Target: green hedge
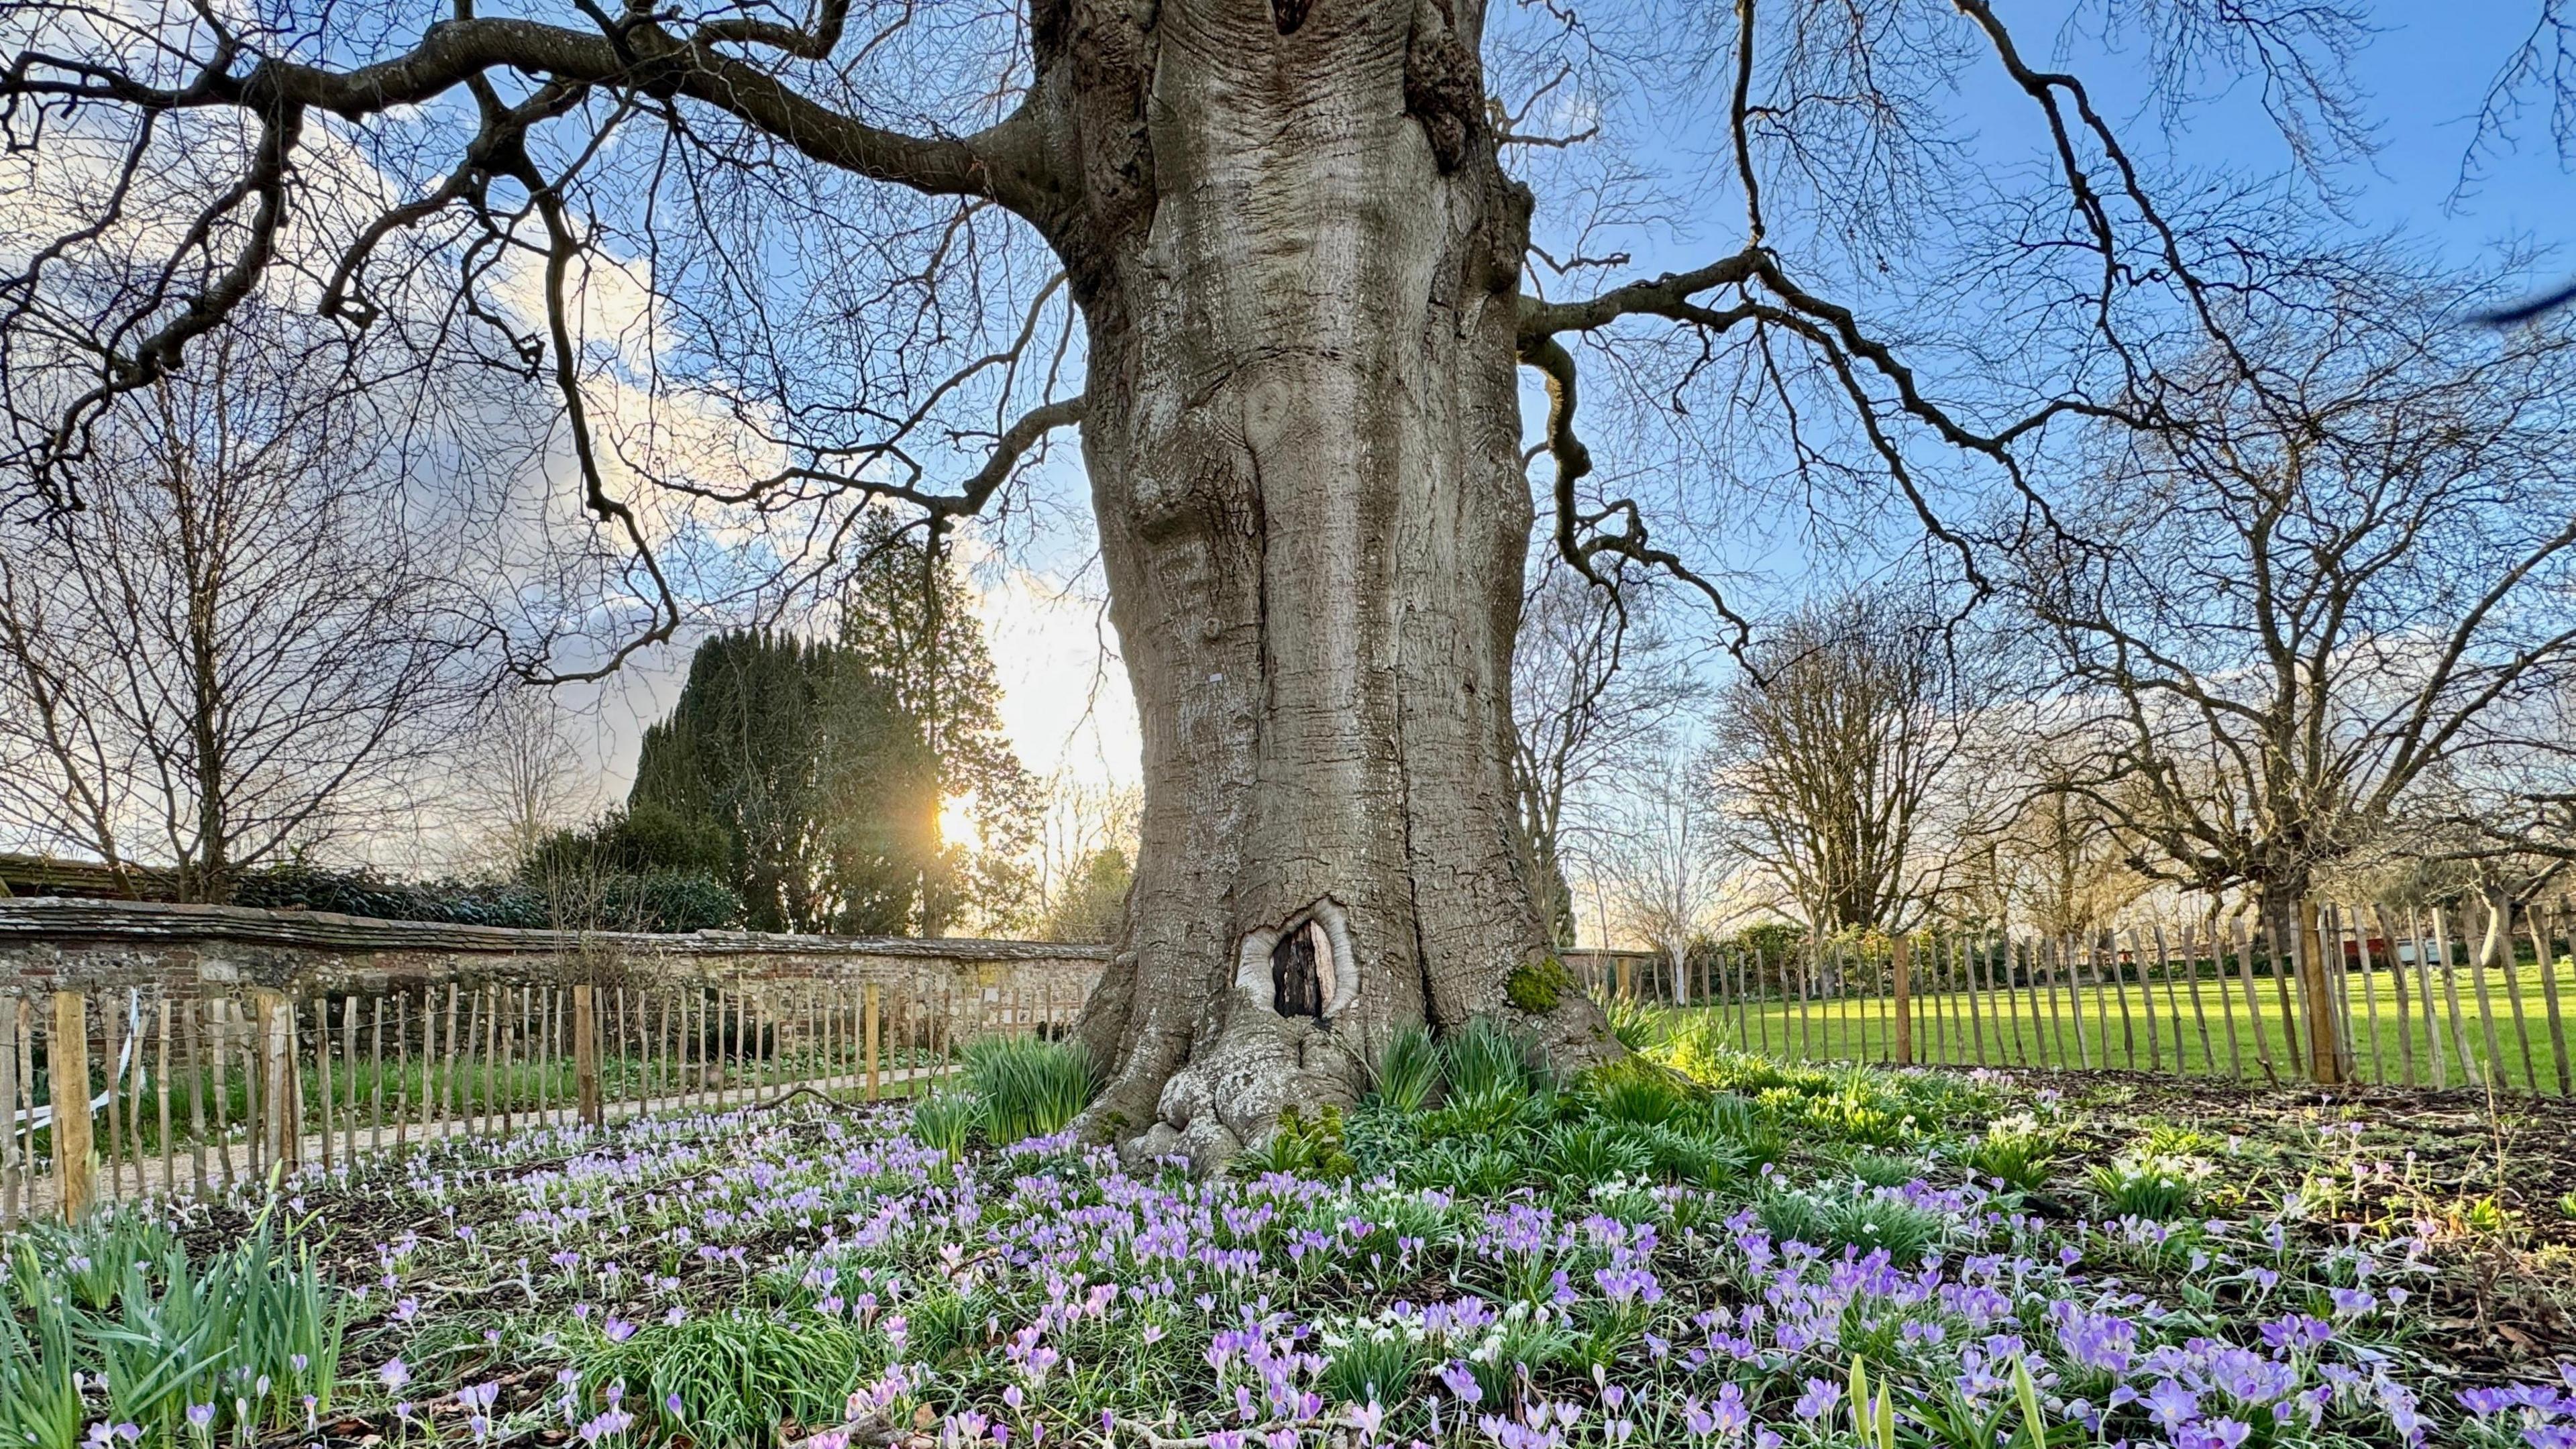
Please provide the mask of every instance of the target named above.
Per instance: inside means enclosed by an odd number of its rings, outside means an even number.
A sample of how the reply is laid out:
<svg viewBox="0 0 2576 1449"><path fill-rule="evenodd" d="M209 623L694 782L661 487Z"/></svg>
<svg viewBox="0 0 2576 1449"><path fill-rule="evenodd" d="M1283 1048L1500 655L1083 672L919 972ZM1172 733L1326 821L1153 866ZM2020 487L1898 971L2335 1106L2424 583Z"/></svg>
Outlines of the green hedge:
<svg viewBox="0 0 2576 1449"><path fill-rule="evenodd" d="M578 905L566 907L534 885L517 881L434 880L411 882L391 880L368 870L342 871L290 864L246 876L233 893L235 904L273 909L308 909L375 918L542 929L560 926L680 933L739 925L743 905L733 891L703 874L657 871L606 874L586 883Z"/></svg>

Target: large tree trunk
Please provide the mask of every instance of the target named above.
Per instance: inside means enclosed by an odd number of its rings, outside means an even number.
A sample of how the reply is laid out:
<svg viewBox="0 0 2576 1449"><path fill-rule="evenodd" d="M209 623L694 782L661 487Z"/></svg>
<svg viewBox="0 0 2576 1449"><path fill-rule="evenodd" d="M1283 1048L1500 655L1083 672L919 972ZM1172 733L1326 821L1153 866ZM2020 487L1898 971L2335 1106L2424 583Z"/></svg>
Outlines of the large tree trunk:
<svg viewBox="0 0 2576 1449"><path fill-rule="evenodd" d="M1144 723L1144 832L1124 948L1088 1005L1079 1030L1109 1071L1093 1129L1210 1166L1273 1127L1283 1109L1354 1101L1377 1050L1399 1026L1508 1015L1562 1065L1616 1053L1597 1011L1570 989L1536 1015L1511 1010L1506 985L1525 968L1523 1002L1546 1000L1551 948L1513 863L1509 669L1532 506L1519 453L1515 293L1529 203L1494 162L1474 62L1476 15L1409 0L1166 0L1147 22L1077 1L1067 46L1085 86L1068 101L1090 192L1083 222L1061 234L1092 341L1084 443L1119 636ZM1149 73L1150 101L1109 82Z"/></svg>

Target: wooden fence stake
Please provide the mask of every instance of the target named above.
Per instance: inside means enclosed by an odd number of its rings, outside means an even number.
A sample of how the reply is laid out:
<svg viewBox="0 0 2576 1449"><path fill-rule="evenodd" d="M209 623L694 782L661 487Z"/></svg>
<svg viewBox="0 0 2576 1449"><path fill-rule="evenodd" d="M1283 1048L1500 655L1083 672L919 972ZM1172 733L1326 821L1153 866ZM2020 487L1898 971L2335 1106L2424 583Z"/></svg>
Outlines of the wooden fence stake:
<svg viewBox="0 0 2576 1449"><path fill-rule="evenodd" d="M2335 1006L2333 985L2327 974L2318 907L2313 900L2303 900L2298 905L2297 964L2305 996L2305 1022L2311 1078L2321 1084L2339 1084L2345 1080L2345 1054Z"/></svg>
<svg viewBox="0 0 2576 1449"><path fill-rule="evenodd" d="M2509 927L2501 930L2498 914L2490 903L2487 929L2476 954L2468 962L2486 1052L2487 1078L2493 1086L2508 1087L2509 1074L2500 1049L2488 981L2488 969L2501 933L2507 964L2511 961Z"/></svg>
<svg viewBox="0 0 2576 1449"><path fill-rule="evenodd" d="M579 1120L595 1130L603 1126L596 1030L595 987L589 983L576 983L573 987L573 1047Z"/></svg>
<svg viewBox="0 0 2576 1449"><path fill-rule="evenodd" d="M864 987L862 1028L867 1099L873 1101L880 1099L879 1051L878 1044L881 1007L880 1003L881 989L878 983L871 982Z"/></svg>
<svg viewBox="0 0 2576 1449"><path fill-rule="evenodd" d="M111 992L101 1001L102 1044L106 1054L102 1067L105 1080L106 1149L103 1155L105 1197L111 1201L120 1196L120 1184L125 1096L121 1080L124 1062L122 1053L124 1020L118 1011L115 993Z"/></svg>
<svg viewBox="0 0 2576 1449"><path fill-rule="evenodd" d="M2416 1068L2405 962L2397 953L2395 936L2390 927L2385 908L2374 904L2368 921L2359 922L2360 931L2366 938L2375 924L2392 987L2403 1083L2408 1089L2416 1086Z"/></svg>
<svg viewBox="0 0 2576 1449"><path fill-rule="evenodd" d="M2543 927L2543 912L2536 907L2526 916L2526 923L2533 940L2541 977L2545 1015L2549 1032L2559 1092L2562 1097L2576 1094L2576 1084L2571 1084L2571 1065L2567 1040L2562 1020L2555 954L2551 939L2555 933Z"/></svg>
<svg viewBox="0 0 2576 1449"><path fill-rule="evenodd" d="M300 1155L299 1073L294 1051L294 1023L292 1005L282 993L265 989L253 992L253 1022L256 1033L259 1089L256 1133L261 1143L254 1169L292 1168Z"/></svg>
<svg viewBox="0 0 2576 1449"><path fill-rule="evenodd" d="M156 1002L156 1058L154 1072L162 1177L162 1190L165 1195L175 1195L175 1151L173 1146L169 1077L171 1001L163 994Z"/></svg>
<svg viewBox="0 0 2576 1449"><path fill-rule="evenodd" d="M316 1081L321 1164L325 1172L332 1170L335 1160L333 1135L335 1102L331 1057L328 995L314 998Z"/></svg>
<svg viewBox="0 0 2576 1449"><path fill-rule="evenodd" d="M1912 983L1910 937L1900 933L1893 940L1891 971L1894 1023L1894 1055L1898 1066L1913 1065Z"/></svg>
<svg viewBox="0 0 2576 1449"><path fill-rule="evenodd" d="M2451 1029L2454 1048L2461 1063L2464 1079L2468 1084L2484 1086L2492 1080L2493 1063L2479 1064L2465 1027L2458 987L2457 972L2450 948L2450 924L2443 910L2437 906L2431 913L2434 927L2434 942L2443 985L2446 1012Z"/></svg>
<svg viewBox="0 0 2576 1449"><path fill-rule="evenodd" d="M53 1027L48 1046L50 1089L53 1109L52 1132L57 1198L64 1221L77 1221L90 1208L95 1192L87 1029L85 997L80 992L60 991L53 993Z"/></svg>
<svg viewBox="0 0 2576 1449"><path fill-rule="evenodd" d="M2508 1001L2516 1039L2520 1045L2528 1090L2537 1096L2541 1089L2523 1002L2516 983L2516 966L2510 904L2491 923L2497 937L2496 952L2503 978L2504 993ZM2527 924L2534 912L2526 908L2525 917ZM2544 958L2541 963L2544 967L2548 964Z"/></svg>
<svg viewBox="0 0 2576 1449"><path fill-rule="evenodd" d="M2376 982L2372 974L2367 928L2361 921L2358 911L2347 905L2336 909L2336 956L2341 957L2346 933L2352 935L2364 997L2364 1020L2368 1022L2368 1065L2366 1078L2385 1086L2387 1074L2379 1045ZM2346 1034L2348 1040L2357 1034L2350 1025L2349 1001L2347 995Z"/></svg>
<svg viewBox="0 0 2576 1449"><path fill-rule="evenodd" d="M28 1028L23 1002L15 997L0 999L0 1232L14 1228L18 1216L21 1172L19 1113L20 1084L17 1069L18 1057L17 1044Z"/></svg>

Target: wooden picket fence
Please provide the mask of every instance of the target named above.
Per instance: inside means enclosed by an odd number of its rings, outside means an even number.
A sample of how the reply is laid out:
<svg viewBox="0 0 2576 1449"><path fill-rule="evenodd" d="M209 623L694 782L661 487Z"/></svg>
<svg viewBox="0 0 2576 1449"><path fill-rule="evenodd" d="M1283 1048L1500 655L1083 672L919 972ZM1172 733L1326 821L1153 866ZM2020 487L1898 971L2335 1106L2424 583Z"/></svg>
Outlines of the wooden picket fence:
<svg viewBox="0 0 2576 1449"><path fill-rule="evenodd" d="M2576 1096L2562 999L2576 993L2576 912L2563 905L2470 922L2449 908L2324 906L2287 941L2256 923L2139 921L2062 938L2007 931L1933 931L1870 950L1855 942L1822 942L1779 953L1729 948L1690 952L1680 962L1640 952L1569 957L1598 996L1660 1002L1708 1014L1739 1047L1788 1059L2056 1069L2116 1069L2270 1082L2352 1083Z"/></svg>
<svg viewBox="0 0 2576 1449"><path fill-rule="evenodd" d="M164 993L151 990L0 996L0 1230L36 1214L76 1214L92 1203L164 1194L209 1195L264 1181L274 1168L340 1168L367 1154L445 1138L678 1109L729 1109L809 1089L872 1099L917 1090L954 1072L963 1043L989 1033L1060 1033L1072 1024L1081 996L1049 979L975 985L943 973L894 982L773 978L648 984L447 983L301 997L273 991Z"/></svg>

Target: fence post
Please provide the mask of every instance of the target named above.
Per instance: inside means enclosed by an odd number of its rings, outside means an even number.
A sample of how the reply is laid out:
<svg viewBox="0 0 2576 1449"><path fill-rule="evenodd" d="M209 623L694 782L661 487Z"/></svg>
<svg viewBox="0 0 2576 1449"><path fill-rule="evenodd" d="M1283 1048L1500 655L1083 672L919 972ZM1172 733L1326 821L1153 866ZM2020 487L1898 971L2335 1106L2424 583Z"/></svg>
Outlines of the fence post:
<svg viewBox="0 0 2576 1449"><path fill-rule="evenodd" d="M573 985L574 1027L574 1051L579 1119L585 1125L595 1129L602 1125L599 1067L597 1047L595 990L592 984L584 982Z"/></svg>
<svg viewBox="0 0 2576 1449"><path fill-rule="evenodd" d="M863 995L863 1012L864 1060L867 1099L872 1101L880 1099L879 1061L880 985L872 982L865 985Z"/></svg>
<svg viewBox="0 0 2576 1449"><path fill-rule="evenodd" d="M1913 1065L1913 1025L1911 1007L1910 937L1901 933L1893 937L1892 982L1894 1017L1894 1054L1898 1066Z"/></svg>
<svg viewBox="0 0 2576 1449"><path fill-rule="evenodd" d="M299 1161L301 1144L300 1079L295 1053L295 1023L290 1002L281 992L263 989L252 992L260 1046L264 1119L260 1126L270 1167L291 1170Z"/></svg>
<svg viewBox="0 0 2576 1449"><path fill-rule="evenodd" d="M53 1152L58 1201L65 1222L77 1221L89 1208L95 1192L86 1004L84 994L74 991L53 992L54 1020L48 1055L52 1113Z"/></svg>
<svg viewBox="0 0 2576 1449"><path fill-rule="evenodd" d="M2343 1033L2334 1002L2333 988L2327 975L2318 907L2313 900L2301 900L2298 910L2298 941L2299 967L2305 991L2305 1011L2312 1081L2328 1085L2341 1083L2345 1078Z"/></svg>

